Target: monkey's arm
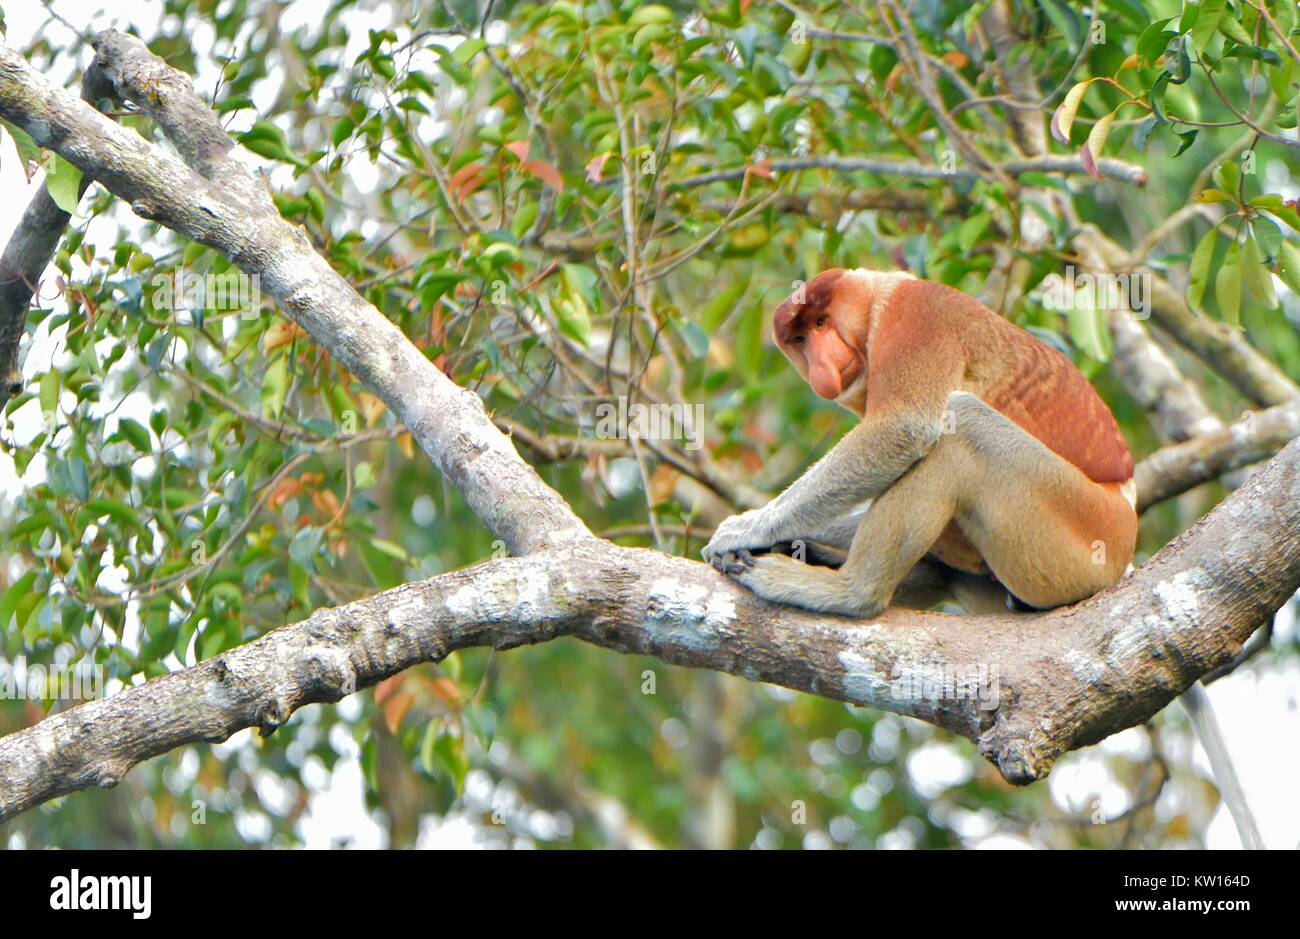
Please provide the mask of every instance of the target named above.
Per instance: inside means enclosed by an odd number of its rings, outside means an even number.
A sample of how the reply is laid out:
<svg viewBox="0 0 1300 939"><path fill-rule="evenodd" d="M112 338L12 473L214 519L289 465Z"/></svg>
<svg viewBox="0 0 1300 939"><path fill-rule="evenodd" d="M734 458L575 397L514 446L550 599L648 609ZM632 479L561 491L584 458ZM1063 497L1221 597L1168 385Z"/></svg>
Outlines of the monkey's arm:
<svg viewBox="0 0 1300 939"><path fill-rule="evenodd" d="M779 496L763 507L727 519L719 527L702 554L707 562L737 549L764 549L778 542L810 537L813 533L831 527L836 521L859 510L863 502L884 492L935 445L940 431L941 409L917 409L913 411L871 414Z"/></svg>

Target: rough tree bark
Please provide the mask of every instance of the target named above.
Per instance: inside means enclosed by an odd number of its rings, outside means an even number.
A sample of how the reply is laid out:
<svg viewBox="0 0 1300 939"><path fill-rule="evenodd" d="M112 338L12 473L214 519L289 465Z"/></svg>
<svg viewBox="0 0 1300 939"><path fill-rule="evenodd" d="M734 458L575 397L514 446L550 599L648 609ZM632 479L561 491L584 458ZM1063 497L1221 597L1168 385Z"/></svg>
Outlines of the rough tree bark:
<svg viewBox="0 0 1300 939"><path fill-rule="evenodd" d="M0 740L0 820L78 788L115 785L138 762L189 742L222 740L246 726L270 733L303 704L337 699L410 667L474 645L508 648L570 636L616 651L649 654L673 664L712 669L861 705L909 714L973 740L1009 781L1022 784L1044 777L1061 754L1146 720L1205 673L1232 660L1255 628L1300 587L1300 442L1292 442L1243 487L1123 582L1082 604L1041 614L967 618L893 609L867 623L768 605L703 564L642 549L623 548L595 538L492 424L477 396L454 385L315 253L302 233L278 217L262 184L239 163L211 113L198 104L187 78L164 64L136 39L111 31L96 38L96 63L121 95L152 115L186 161L178 160L46 81L13 50L0 46L0 113L131 204L136 213L221 251L250 275L318 342L385 401L487 526L519 557L496 560L329 609L197 665L58 714ZM955 670L976 672L988 680L981 697L962 696L946 685Z"/></svg>

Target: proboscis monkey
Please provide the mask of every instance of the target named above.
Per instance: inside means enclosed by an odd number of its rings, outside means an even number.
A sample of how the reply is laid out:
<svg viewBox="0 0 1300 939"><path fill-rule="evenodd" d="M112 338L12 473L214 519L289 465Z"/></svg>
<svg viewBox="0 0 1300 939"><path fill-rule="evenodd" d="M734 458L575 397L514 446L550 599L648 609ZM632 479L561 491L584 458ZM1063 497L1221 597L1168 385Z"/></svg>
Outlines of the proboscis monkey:
<svg viewBox="0 0 1300 939"><path fill-rule="evenodd" d="M818 395L861 415L861 421L827 455L767 506L725 519L703 551L705 559L766 599L824 612L871 618L892 602L925 607L948 595L973 612L1013 598L1032 608L1048 608L1084 599L1120 579L1132 556L1137 532L1132 456L1111 413L1085 377L1060 353L956 289L898 272L832 269L819 274L776 308L774 340ZM777 551L806 544L809 560L842 561L838 569L802 562Z"/></svg>

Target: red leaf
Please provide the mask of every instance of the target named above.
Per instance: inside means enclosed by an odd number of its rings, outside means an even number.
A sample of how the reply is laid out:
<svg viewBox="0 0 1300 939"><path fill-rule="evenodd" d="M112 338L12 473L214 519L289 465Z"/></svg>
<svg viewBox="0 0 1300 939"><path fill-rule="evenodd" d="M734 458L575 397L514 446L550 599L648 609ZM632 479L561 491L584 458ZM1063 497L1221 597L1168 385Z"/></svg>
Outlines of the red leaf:
<svg viewBox="0 0 1300 939"><path fill-rule="evenodd" d="M554 166L543 161L531 160L521 161L521 169L550 186L558 192L562 192L564 187L564 181Z"/></svg>
<svg viewBox="0 0 1300 939"><path fill-rule="evenodd" d="M1091 176L1098 179L1104 179L1103 175L1099 170L1089 147L1086 143L1080 148L1080 154L1083 166L1086 172Z"/></svg>
<svg viewBox="0 0 1300 939"><path fill-rule="evenodd" d="M593 184L601 181L604 165L610 155L609 151L600 154L595 157L586 165L585 169L586 179Z"/></svg>
<svg viewBox="0 0 1300 939"><path fill-rule="evenodd" d="M484 180L483 172L485 168L481 163L470 163L455 172L449 181L449 187L458 200L462 201L483 184Z"/></svg>
<svg viewBox="0 0 1300 939"><path fill-rule="evenodd" d="M401 687L405 679L405 674L400 674L391 678L380 681L375 687L375 704L380 705Z"/></svg>
<svg viewBox="0 0 1300 939"><path fill-rule="evenodd" d="M385 723L390 733L395 735L399 729L403 718L414 702L414 695L408 692L404 692L394 696L384 705L384 717Z"/></svg>
<svg viewBox="0 0 1300 939"><path fill-rule="evenodd" d="M523 140L513 141L505 145L505 149L511 152L521 162L527 159L530 146L528 142Z"/></svg>

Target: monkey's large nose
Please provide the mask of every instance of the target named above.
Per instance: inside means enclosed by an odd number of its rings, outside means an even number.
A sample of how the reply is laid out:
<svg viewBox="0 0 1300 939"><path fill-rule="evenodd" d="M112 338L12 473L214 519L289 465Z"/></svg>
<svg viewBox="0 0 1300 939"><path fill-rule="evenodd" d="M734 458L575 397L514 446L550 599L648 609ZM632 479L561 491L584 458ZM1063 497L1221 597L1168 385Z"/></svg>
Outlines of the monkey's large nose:
<svg viewBox="0 0 1300 939"><path fill-rule="evenodd" d="M824 359L818 358L811 363L809 377L810 385L817 394L827 400L833 400L839 396L842 390L841 376L839 370Z"/></svg>

